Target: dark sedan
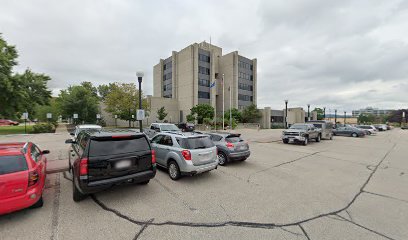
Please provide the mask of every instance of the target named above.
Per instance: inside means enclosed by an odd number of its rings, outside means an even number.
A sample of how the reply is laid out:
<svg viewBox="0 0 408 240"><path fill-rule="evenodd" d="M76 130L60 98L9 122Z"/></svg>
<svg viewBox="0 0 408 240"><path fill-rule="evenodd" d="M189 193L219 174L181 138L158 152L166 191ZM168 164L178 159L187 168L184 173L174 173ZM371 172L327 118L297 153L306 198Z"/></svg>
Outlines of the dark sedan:
<svg viewBox="0 0 408 240"><path fill-rule="evenodd" d="M346 136L357 137L361 137L365 136L365 132L361 129L353 127L339 127L333 130L333 134L337 136Z"/></svg>

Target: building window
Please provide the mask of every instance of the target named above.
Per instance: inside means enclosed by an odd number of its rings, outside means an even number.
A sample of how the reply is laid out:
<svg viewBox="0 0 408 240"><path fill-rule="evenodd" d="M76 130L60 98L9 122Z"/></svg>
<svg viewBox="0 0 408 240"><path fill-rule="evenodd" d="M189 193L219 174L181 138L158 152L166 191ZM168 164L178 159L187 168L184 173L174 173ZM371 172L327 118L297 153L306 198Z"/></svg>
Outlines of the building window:
<svg viewBox="0 0 408 240"><path fill-rule="evenodd" d="M172 98L172 94L167 94L169 95L163 95L164 98Z"/></svg>
<svg viewBox="0 0 408 240"><path fill-rule="evenodd" d="M171 72L164 75L163 76L163 81L167 80L172 78L172 73Z"/></svg>
<svg viewBox="0 0 408 240"><path fill-rule="evenodd" d="M242 83L239 83L238 86L238 88L242 90L253 91L253 86L251 85L246 84Z"/></svg>
<svg viewBox="0 0 408 240"><path fill-rule="evenodd" d="M247 80L253 81L253 75L248 74L241 72L239 72L239 78Z"/></svg>
<svg viewBox="0 0 408 240"><path fill-rule="evenodd" d="M198 91L198 98L209 99L210 99L210 94L211 93L207 92Z"/></svg>
<svg viewBox="0 0 408 240"><path fill-rule="evenodd" d="M202 54L198 54L200 55L197 57L199 57L199 61L208 62L209 64L210 60L210 57Z"/></svg>
<svg viewBox="0 0 408 240"><path fill-rule="evenodd" d="M172 84L167 84L163 85L163 91L173 90L172 89Z"/></svg>
<svg viewBox="0 0 408 240"><path fill-rule="evenodd" d="M253 97L251 96L246 95L242 94L238 94L238 100L245 101L253 101Z"/></svg>
<svg viewBox="0 0 408 240"><path fill-rule="evenodd" d="M210 75L210 69L208 68L199 66L199 73L207 75Z"/></svg>
<svg viewBox="0 0 408 240"><path fill-rule="evenodd" d="M210 81L205 79L199 79L198 85L199 84L201 86L209 87L210 85Z"/></svg>
<svg viewBox="0 0 408 240"><path fill-rule="evenodd" d="M253 65L242 61L238 61L238 64L239 68L250 69L248 70L253 70Z"/></svg>

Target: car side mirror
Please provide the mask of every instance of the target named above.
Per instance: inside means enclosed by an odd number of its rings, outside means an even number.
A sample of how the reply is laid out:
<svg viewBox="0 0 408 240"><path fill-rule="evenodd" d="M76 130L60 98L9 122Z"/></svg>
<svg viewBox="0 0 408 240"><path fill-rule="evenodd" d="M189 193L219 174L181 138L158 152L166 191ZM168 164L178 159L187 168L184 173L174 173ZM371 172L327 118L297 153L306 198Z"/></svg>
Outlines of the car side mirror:
<svg viewBox="0 0 408 240"><path fill-rule="evenodd" d="M51 152L48 150L44 150L40 153L45 154L49 154Z"/></svg>
<svg viewBox="0 0 408 240"><path fill-rule="evenodd" d="M72 144L76 142L76 141L72 139L68 139L64 142L67 144Z"/></svg>
<svg viewBox="0 0 408 240"><path fill-rule="evenodd" d="M72 136L76 135L72 132L69 134Z"/></svg>
<svg viewBox="0 0 408 240"><path fill-rule="evenodd" d="M160 129L158 128L155 129L156 132L160 132Z"/></svg>

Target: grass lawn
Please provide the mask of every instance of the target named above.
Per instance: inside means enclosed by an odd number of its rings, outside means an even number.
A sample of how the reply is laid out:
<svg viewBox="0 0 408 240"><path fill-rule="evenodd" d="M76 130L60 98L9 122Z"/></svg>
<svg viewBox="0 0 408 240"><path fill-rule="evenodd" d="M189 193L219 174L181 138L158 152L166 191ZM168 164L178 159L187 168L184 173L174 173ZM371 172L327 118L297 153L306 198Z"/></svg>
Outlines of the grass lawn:
<svg viewBox="0 0 408 240"><path fill-rule="evenodd" d="M0 126L0 135L13 134L24 134L24 130L25 128L23 123L22 125L16 126ZM27 133L31 133L33 126L34 125L27 125Z"/></svg>

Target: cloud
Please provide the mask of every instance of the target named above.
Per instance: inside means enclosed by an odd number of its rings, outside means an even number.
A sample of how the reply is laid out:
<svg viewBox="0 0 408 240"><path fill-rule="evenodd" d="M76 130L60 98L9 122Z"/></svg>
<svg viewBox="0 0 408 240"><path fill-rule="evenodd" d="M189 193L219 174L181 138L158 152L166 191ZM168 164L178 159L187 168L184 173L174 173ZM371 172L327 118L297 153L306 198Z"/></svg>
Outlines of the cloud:
<svg viewBox="0 0 408 240"><path fill-rule="evenodd" d="M209 0L204 2L182 1L74 1L65 2L46 0L34 1L20 1L4 0L0 12L0 31L8 42L16 45L20 55L17 71L22 71L28 67L38 72L49 74L53 79L48 85L55 93L71 84L77 84L83 81L91 81L95 84L104 84L115 81L128 82L136 81L135 72L140 69L146 71L143 87L146 94L152 94L152 69L159 59L169 57L172 50L179 50L192 43L212 39L213 43L223 48L224 53L237 50L244 56L258 59L258 105L280 109L284 107L283 99L289 99L289 105L305 107L307 103L317 106L349 111L366 106L393 108L406 107L408 60L408 39L405 30L408 19L408 4L404 1L395 0L331 1L322 0L302 1L256 1L246 2Z"/></svg>

